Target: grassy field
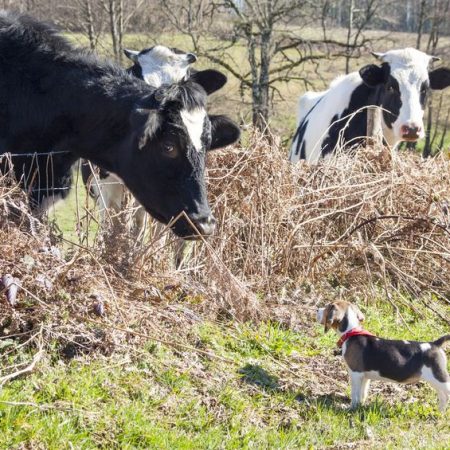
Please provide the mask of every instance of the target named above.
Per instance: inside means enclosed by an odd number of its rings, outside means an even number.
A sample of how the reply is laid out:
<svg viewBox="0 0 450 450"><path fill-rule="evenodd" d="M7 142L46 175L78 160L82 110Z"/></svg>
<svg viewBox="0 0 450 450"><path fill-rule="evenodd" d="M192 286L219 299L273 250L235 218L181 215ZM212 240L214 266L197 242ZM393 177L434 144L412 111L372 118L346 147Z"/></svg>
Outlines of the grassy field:
<svg viewBox="0 0 450 450"><path fill-rule="evenodd" d="M6 385L0 392L0 448L5 449L184 449L309 448L446 449L450 440L449 411L443 415L437 412L437 396L428 385L401 386L373 383L368 404L353 412L349 410L349 389L342 357L332 355L336 337L332 332L324 335L321 327L312 322L313 314L305 310L304 321L291 331L275 323L249 324L201 322L191 326L187 333L174 329L170 338L187 346L179 349L150 340L138 351L106 359L79 358L70 361L48 354L37 373ZM381 336L406 339L433 339L447 331L427 313L419 320L404 310L405 324L381 303L364 309L367 317L367 328Z"/></svg>

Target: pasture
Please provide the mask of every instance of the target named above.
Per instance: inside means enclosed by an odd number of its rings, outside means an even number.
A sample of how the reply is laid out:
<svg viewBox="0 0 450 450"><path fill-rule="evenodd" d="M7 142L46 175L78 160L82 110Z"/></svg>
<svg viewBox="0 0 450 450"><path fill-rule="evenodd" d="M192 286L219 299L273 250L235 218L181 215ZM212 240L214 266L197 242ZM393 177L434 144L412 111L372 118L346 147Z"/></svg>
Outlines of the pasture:
<svg viewBox="0 0 450 450"><path fill-rule="evenodd" d="M365 328L382 337L428 341L449 332L450 303L448 290L450 239L448 234L449 162L445 154L424 163L418 156L405 151L393 155L377 147L363 151L355 158L339 154L334 164L320 164L314 168L301 164L294 168L287 162L287 143L294 129L297 98L304 89L302 82L280 83L281 100L275 104L270 142L248 126L241 145L208 156L210 201L219 225L214 238L195 247L192 259L177 273L171 266L170 236L164 241L153 238L145 245L135 241L122 227L98 234L96 214L79 178L68 200L56 207L47 224L32 234L27 227L27 217L9 218L8 201L18 205L24 196L5 183L0 185L2 215L0 271L18 276L23 287L14 312L0 302L0 378L31 367L29 371L0 385L0 448L10 449L253 448L447 448L450 440L449 413L438 413L436 395L429 386L374 383L367 406L349 412L349 387L344 361L333 352L337 338L315 322L316 307L338 297L359 303L367 317ZM248 123L249 104L237 94L237 83L231 79L224 91L214 95L217 111L227 112ZM305 76L320 90L343 68L341 61L306 67ZM413 35L396 34L382 40L398 47L413 42ZM147 36L126 36L125 47L138 48L149 46ZM162 36L158 41L188 49L180 36ZM236 49L235 64L245 64L244 49ZM42 250L53 246L60 249L62 256ZM353 62L354 67L372 60L368 57ZM360 226L365 220L378 216L383 219ZM101 44L107 55L108 41Z"/></svg>

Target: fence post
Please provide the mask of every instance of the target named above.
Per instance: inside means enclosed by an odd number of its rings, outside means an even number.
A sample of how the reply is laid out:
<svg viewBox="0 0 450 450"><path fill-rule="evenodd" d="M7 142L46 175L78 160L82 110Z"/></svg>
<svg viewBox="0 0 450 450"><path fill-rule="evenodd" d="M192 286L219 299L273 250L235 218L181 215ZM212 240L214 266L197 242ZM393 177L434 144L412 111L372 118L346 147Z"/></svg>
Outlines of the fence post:
<svg viewBox="0 0 450 450"><path fill-rule="evenodd" d="M367 145L372 145L381 144L383 140L381 121L381 108L374 105L368 106L367 115Z"/></svg>

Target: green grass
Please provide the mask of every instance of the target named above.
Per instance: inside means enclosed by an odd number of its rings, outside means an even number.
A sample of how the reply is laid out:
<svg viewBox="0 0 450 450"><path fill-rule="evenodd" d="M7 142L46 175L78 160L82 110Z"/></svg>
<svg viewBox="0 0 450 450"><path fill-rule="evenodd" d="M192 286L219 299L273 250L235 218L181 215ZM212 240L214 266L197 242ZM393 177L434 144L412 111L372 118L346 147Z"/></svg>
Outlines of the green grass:
<svg viewBox="0 0 450 450"><path fill-rule="evenodd" d="M28 377L8 383L0 392L0 448L92 449L97 448L145 449L152 448L165 449L316 448L352 446L358 448L447 448L450 437L447 415L437 413L436 393L427 385L415 386L395 390L388 384L374 383L368 404L356 411L349 411L347 399L349 392L342 359L331 354L337 337L331 332L325 336L320 326L312 323L296 333L273 323L263 323L258 326L202 322L190 330L189 344L210 352L226 360L204 356L191 351L178 351L149 341L137 357L122 359L118 356L109 359L60 361L56 358L48 358L39 371ZM409 331L385 305L367 307L367 328L380 335L405 339L433 339L445 332L445 327L428 315L419 319L403 311ZM27 406L11 406L4 402L26 402ZM315 365L320 360L321 368Z"/></svg>

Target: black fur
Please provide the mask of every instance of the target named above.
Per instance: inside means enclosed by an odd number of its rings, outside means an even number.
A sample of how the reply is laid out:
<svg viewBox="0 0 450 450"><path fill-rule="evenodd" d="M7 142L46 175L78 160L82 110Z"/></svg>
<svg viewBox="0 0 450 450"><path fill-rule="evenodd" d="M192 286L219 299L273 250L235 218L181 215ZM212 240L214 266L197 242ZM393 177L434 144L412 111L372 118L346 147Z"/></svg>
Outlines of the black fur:
<svg viewBox="0 0 450 450"><path fill-rule="evenodd" d="M187 155L191 144L181 124L179 110L206 106L206 93L201 85L189 80L171 89L156 89L114 65L99 60L93 55L74 48L50 26L24 15L4 12L0 15L0 154L7 152L22 154L33 152L40 154L47 153L49 149L69 152L64 155L54 155L51 162L43 155L34 160L25 156L13 157L15 175L30 192L31 198L38 205L45 197L69 187L71 165L81 156L103 168L116 173L150 213L165 223L184 210L194 222L210 216L203 176L192 177L194 173L203 175L203 167L194 167ZM205 133L204 149L199 158L200 165L204 165L204 150L209 149L212 140L219 146L230 145L229 134L218 127L215 137ZM164 143L176 140L178 158L167 158ZM179 221L173 230L183 237L191 231L186 221ZM147 110L140 125L132 121L137 110ZM157 127L148 127L149 123L158 123Z"/></svg>
<svg viewBox="0 0 450 450"><path fill-rule="evenodd" d="M300 159L306 159L305 148L305 144L304 135L308 126L309 121L308 120L309 117L321 100L321 97L308 112L299 125L293 139L294 143L297 139L297 146L295 150L295 154L298 155L300 152Z"/></svg>
<svg viewBox="0 0 450 450"><path fill-rule="evenodd" d="M450 85L450 69L445 67L441 67L434 70L429 73L430 87L434 90L440 90L444 89Z"/></svg>
<svg viewBox="0 0 450 450"><path fill-rule="evenodd" d="M400 382L414 381L420 376L423 365L431 368L434 376L440 381L449 381L448 375L442 369L439 358L438 349L440 347L433 342L430 343L431 348L424 352L420 347L421 342L413 341L406 342L399 340L391 340L367 336L352 336L347 341L347 346L344 357L351 370L358 372L377 371L383 377ZM362 355L358 358L352 358L351 355Z"/></svg>
<svg viewBox="0 0 450 450"><path fill-rule="evenodd" d="M400 94L398 82L390 74L390 69L388 64L384 63L381 67L374 65L364 67L360 71L363 81L353 92L350 98L349 104L347 108L339 114L336 114L331 120L329 132L322 144L322 156L331 153L335 148L344 125L343 142L350 146L360 145L364 143L364 137L367 133L367 108L355 114L348 124L346 117L351 115L360 109L370 105L383 106L383 119L390 128L397 118L402 104Z"/></svg>

